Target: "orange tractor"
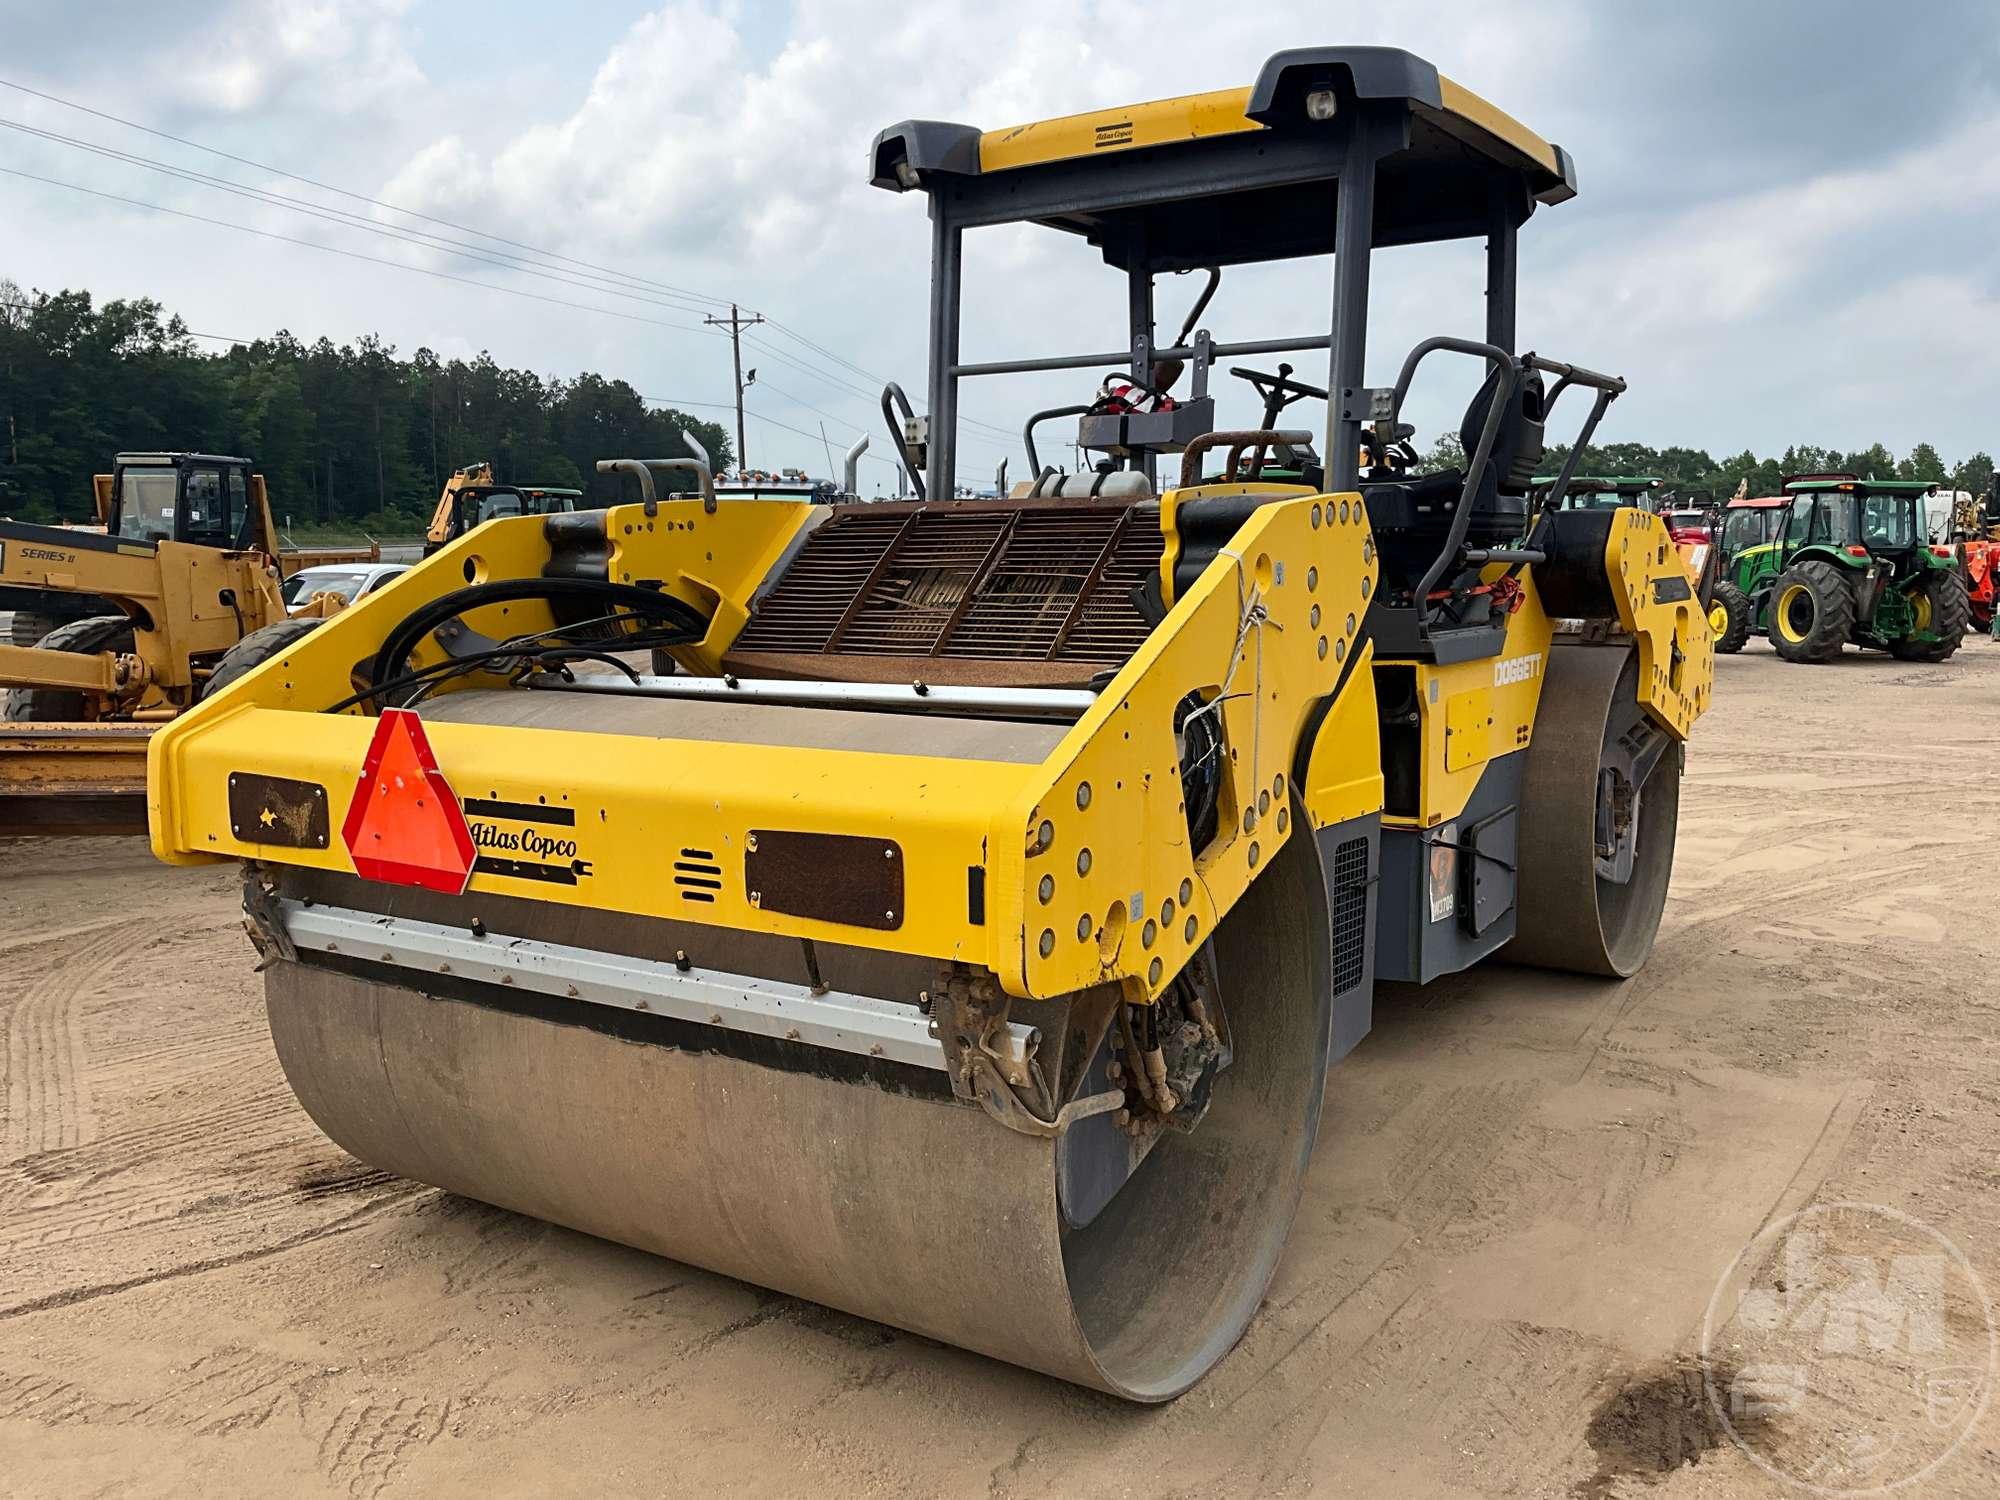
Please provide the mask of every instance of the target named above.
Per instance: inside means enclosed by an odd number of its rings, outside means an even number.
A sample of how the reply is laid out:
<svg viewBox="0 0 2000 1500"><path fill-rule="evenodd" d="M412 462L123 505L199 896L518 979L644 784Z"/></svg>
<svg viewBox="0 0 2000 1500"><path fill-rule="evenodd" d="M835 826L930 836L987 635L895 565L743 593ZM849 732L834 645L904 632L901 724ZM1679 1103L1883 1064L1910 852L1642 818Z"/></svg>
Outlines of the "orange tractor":
<svg viewBox="0 0 2000 1500"><path fill-rule="evenodd" d="M1966 508L1969 512L1954 528L1959 537L1958 550L1967 585L1970 619L1972 627L1986 634L1993 631L2000 594L2000 475L1995 475L1983 500Z"/></svg>

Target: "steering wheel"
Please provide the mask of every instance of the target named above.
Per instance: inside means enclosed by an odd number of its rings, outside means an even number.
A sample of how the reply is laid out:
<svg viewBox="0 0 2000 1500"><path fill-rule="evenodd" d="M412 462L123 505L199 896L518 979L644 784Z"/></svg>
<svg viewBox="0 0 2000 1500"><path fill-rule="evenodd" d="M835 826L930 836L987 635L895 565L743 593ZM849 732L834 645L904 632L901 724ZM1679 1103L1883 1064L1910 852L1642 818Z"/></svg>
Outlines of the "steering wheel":
<svg viewBox="0 0 2000 1500"><path fill-rule="evenodd" d="M1232 366L1229 373L1250 383L1264 402L1262 426L1267 429L1275 428L1278 417L1286 407L1301 399L1328 399L1328 391L1290 379L1294 367L1288 363L1281 363L1276 374Z"/></svg>

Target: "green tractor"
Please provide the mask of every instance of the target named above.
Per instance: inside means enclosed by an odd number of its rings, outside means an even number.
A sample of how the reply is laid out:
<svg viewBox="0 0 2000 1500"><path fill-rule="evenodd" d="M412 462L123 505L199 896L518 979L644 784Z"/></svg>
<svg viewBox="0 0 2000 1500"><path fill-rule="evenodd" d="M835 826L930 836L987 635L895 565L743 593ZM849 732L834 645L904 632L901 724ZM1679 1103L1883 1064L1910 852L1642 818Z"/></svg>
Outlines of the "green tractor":
<svg viewBox="0 0 2000 1500"><path fill-rule="evenodd" d="M1922 499L1937 488L1933 483L1830 475L1789 479L1781 505L1764 502L1732 503L1723 529L1725 579L1716 596L1736 614L1740 600L1748 627L1726 634L1719 649L1737 650L1751 629L1768 637L1781 658L1815 664L1836 658L1846 643L1887 651L1901 660L1940 662L1957 651L1969 617L1966 585L1951 548L1928 542Z"/></svg>
<svg viewBox="0 0 2000 1500"><path fill-rule="evenodd" d="M1720 577L1714 596L1715 607L1723 612L1724 622L1716 631L1716 651L1726 654L1739 653L1752 636L1759 633L1759 607L1752 594L1775 579L1778 570L1769 565L1776 563L1792 498L1786 495L1750 497L1745 489L1723 507L1715 543Z"/></svg>

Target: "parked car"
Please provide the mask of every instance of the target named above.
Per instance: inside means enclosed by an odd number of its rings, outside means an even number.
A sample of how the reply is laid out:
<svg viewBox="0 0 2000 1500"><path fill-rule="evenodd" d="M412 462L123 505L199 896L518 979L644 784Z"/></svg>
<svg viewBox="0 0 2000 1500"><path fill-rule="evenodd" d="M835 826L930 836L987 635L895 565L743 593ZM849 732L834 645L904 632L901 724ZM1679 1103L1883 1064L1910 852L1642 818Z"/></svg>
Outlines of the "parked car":
<svg viewBox="0 0 2000 1500"><path fill-rule="evenodd" d="M348 605L382 587L393 578L407 571L405 563L365 563L321 565L303 569L286 578L282 586L282 597L290 612L295 615L304 612L317 594L333 593Z"/></svg>

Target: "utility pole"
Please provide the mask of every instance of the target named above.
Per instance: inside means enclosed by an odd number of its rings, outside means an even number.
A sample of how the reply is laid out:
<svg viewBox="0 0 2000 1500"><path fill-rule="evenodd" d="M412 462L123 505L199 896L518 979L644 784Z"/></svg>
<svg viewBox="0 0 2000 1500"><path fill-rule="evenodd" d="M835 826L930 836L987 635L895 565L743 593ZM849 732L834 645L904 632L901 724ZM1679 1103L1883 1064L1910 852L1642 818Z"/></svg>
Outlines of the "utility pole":
<svg viewBox="0 0 2000 1500"><path fill-rule="evenodd" d="M737 471L741 473L747 468L744 414L744 396L745 386L740 345L741 329L764 322L762 315L742 317L736 304L732 303L730 316L726 319L710 315L703 320L708 325L729 327L734 365L737 449Z"/></svg>

